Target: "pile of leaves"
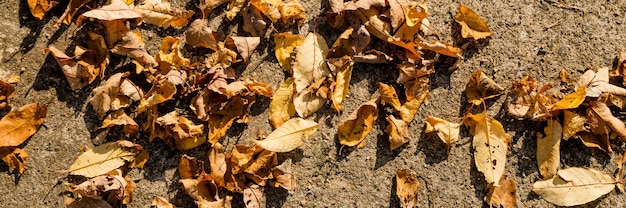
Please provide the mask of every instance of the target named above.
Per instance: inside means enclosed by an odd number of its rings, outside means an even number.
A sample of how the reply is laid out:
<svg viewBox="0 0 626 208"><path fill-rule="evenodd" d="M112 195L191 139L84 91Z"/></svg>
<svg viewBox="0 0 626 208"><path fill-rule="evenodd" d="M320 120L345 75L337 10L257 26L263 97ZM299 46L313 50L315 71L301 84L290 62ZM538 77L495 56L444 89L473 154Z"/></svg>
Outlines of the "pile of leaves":
<svg viewBox="0 0 626 208"><path fill-rule="evenodd" d="M63 50L51 46L43 51L54 57L74 92L97 83L88 100L94 112L103 121L93 141L97 146L81 154L66 172L79 178L66 185L73 196L65 196L66 204L71 207L110 207L130 203L135 183L126 176L131 169L143 167L149 156L142 147L126 140L137 134L147 134L150 142L158 138L171 147L183 151L209 143L209 173L204 163L186 155L179 160L180 188L195 200L199 207L229 207L234 193L243 194L246 207L259 207L264 186L295 189L297 180L277 161L277 153L294 151L317 130L319 123L306 119L328 104L338 113L343 113L342 104L348 94L353 67L358 63L395 65L399 71L396 83L403 86L404 95L399 97L393 85L378 82L379 94L359 105L337 129L339 144L350 147L362 147L383 106L391 107L384 116L391 149L396 149L413 140L408 128L422 104L429 99L429 76L437 72L434 65L442 58L457 63L463 59L463 48L444 41L430 25L427 3L404 0L330 0L325 14L328 24L342 32L332 45L327 44L325 37L314 31L306 34L294 34L308 19L304 9L297 0L200 0L197 12L176 8L164 0L146 0L140 3L132 0L112 0L107 4L75 16L91 0L72 0L56 24L75 24L80 26L75 36L76 47ZM587 146L611 153L610 138L626 139L626 126L612 114L612 108L626 108L626 89L610 83L610 77L623 77L626 73L626 53L620 53L618 67L612 71L605 67L596 71L588 70L575 84L564 71L560 88L548 83L537 90L538 83L530 76L515 82L509 91L508 113L513 117L547 123L543 133L537 136L537 161L542 180L534 184L534 192L556 205L569 206L587 203L613 190L616 185L623 193L624 158L618 160L620 171L616 178L593 169L576 167L560 169L559 147L561 139L578 138ZM435 133L450 149L459 139L462 124L470 127L476 168L483 174L487 184L486 202L492 206L516 207L516 183L504 174L510 138L499 121L488 115L484 101L504 94L506 90L478 69L470 78L465 91L470 107L461 124L430 116L426 120L425 133ZM13 129L0 134L0 157L12 168L24 173L25 152L17 147L32 135L45 119L46 105L34 103L12 111L0 120L0 129ZM275 57L287 76L275 92L270 85L250 78L238 78L233 66L248 64L255 48L273 36ZM249 112L254 102L270 100L269 121L275 130L252 145L235 145L229 153L220 143L234 122L245 123L251 120ZM459 5L454 19L461 27L461 36L471 45L492 35L485 21L467 6ZM243 17L242 30L251 36L221 36L210 28L206 15L227 2L226 17L232 21L238 14ZM403 169L396 173L397 193L403 207L417 206L418 189L424 184L413 170ZM138 28L143 24L186 29L178 37L164 37L157 54L149 54ZM32 15L40 20L59 2L55 0L27 0ZM12 85L0 80L0 108L7 106L15 90ZM185 44L207 52L194 58L185 57L180 49ZM109 63L112 56L127 57L133 61L126 66L114 69ZM165 198L157 197L152 204L157 207L172 207ZM389 46L375 49L370 44L372 36ZM473 107L481 104L485 106L480 113ZM561 89L574 90L565 96Z"/></svg>

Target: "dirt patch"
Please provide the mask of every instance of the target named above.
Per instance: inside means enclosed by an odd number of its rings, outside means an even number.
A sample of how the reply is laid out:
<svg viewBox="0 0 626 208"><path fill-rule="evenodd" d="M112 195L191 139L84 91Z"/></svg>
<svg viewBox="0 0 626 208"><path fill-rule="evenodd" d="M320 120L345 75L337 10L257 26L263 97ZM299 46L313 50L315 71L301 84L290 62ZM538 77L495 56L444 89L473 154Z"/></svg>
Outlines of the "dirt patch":
<svg viewBox="0 0 626 208"><path fill-rule="evenodd" d="M619 48L626 47L626 0L614 0L598 3L591 1L564 1L560 4L543 1L524 0L508 2L478 1L462 1L484 18L494 34L491 38L467 49L464 60L455 71L449 72L441 65L431 77L431 98L429 103L422 106L409 128L414 140L401 148L391 151L384 130L386 122L381 118L367 137L365 148L346 151L337 143L336 127L347 118L348 113L338 116L328 106L311 117L317 120L328 117L318 132L296 151L279 155L279 160L291 162L290 170L297 178L298 188L290 192L279 189L265 189L268 207L399 207L392 182L396 170L403 168L413 169L428 182L427 187L421 189L419 197L420 207L483 207L485 181L473 164L470 135L466 129L462 131L462 139L452 147L450 156L446 159L446 147L435 138L423 135L424 119L429 115L458 121L467 106L463 92L468 77L475 70L482 69L502 86L508 87L513 81L527 75L535 76L540 85L557 80L559 70L565 69L576 77L586 69L612 65ZM65 175L54 171L68 168L84 146L91 147L91 139L100 122L85 100L96 84L76 92L72 91L55 61L40 52L49 45L64 49L73 44L71 38L77 29L74 25L54 27L54 23L63 11L64 5L59 5L48 14L44 20L38 21L31 16L25 1L0 0L0 78L6 79L23 71L12 106L17 107L34 102L50 102L48 116L44 126L23 146L29 155L26 173L17 179L4 164L0 165L0 201L3 207L62 207L63 186L58 184ZM193 200L179 190L177 168L180 155L187 154L206 160L207 146L184 152L172 150L159 140L148 144L145 135L133 139L144 146L152 155L144 170L130 173L138 183L130 207L145 207L157 196L165 197L179 207L193 207ZM490 103L489 114L502 122L505 128L513 137L505 173L517 183L518 207L548 207L553 206L531 192L532 183L539 179L535 156L535 132L543 127L541 123L518 121L505 116L503 105L505 96ZM394 83L398 72L393 65L356 64L348 96L343 106L346 113L351 112L377 92L377 82ZM611 155L584 147L578 139L561 142L561 162L565 167L576 166L592 167L614 174L616 153ZM251 77L277 86L285 77L273 54L273 41L267 38L256 50L249 65L237 68L239 77ZM236 124L229 131L224 143L229 148L236 144L251 144L258 129L268 132L272 130L267 119L269 100L262 100L253 106L253 117L249 124ZM440 32L445 41L458 43L458 28L453 19L458 1L428 1L431 25ZM324 21L321 0L301 1L310 19L300 32L317 29L331 44L342 31L334 30ZM155 55L162 37L181 34L185 29L163 29L150 26L140 26L150 53ZM208 16L213 28L225 34L238 34L241 17L232 21L224 20L224 5ZM626 197L614 192L589 204L588 207L623 207ZM175 6L196 9L197 1L172 1ZM623 144L613 143L613 149L623 153ZM128 60L118 60L111 65L122 66L128 64ZM370 47L384 47L380 41L376 41ZM567 5L585 9L579 10L561 6Z"/></svg>

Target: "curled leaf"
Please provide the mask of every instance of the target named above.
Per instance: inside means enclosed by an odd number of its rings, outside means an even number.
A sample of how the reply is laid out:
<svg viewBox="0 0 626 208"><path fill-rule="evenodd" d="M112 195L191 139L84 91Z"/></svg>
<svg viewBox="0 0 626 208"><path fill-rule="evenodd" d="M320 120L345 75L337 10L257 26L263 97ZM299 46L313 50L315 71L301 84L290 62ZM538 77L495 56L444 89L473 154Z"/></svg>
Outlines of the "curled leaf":
<svg viewBox="0 0 626 208"><path fill-rule="evenodd" d="M309 121L299 118L292 118L283 124L271 133L263 140L255 140L256 144L264 149L275 152L288 152L293 150L299 147L303 142L305 137L312 135L317 130L318 126L317 122Z"/></svg>
<svg viewBox="0 0 626 208"><path fill-rule="evenodd" d="M394 115L390 115L386 117L388 124L388 125L385 130L385 132L389 134L390 149L393 150L397 148L410 141L411 139L408 129L408 124L403 121L402 119L397 119Z"/></svg>
<svg viewBox="0 0 626 208"><path fill-rule="evenodd" d="M132 10L143 17L143 21L147 23L156 25L160 27L167 27L171 26L180 28L186 26L188 23L189 19L193 16L194 12L192 11L182 11L177 9L173 9L170 3L165 0L146 0L140 5L136 7Z"/></svg>
<svg viewBox="0 0 626 208"><path fill-rule="evenodd" d="M417 197L419 188L423 185L418 179L417 174L415 171L408 169L401 169L396 172L396 178L395 176L396 184L396 193L403 208L411 208L417 206Z"/></svg>
<svg viewBox="0 0 626 208"><path fill-rule="evenodd" d="M59 3L57 0L28 0L28 5L32 15L37 18L37 19L42 20L46 13L54 7Z"/></svg>
<svg viewBox="0 0 626 208"><path fill-rule="evenodd" d="M378 116L378 109L377 105L378 99L374 99L369 101L362 104L349 116L345 122L338 127L338 133L337 131L339 142L343 145L350 146L350 147L358 145L362 143L369 132L370 132L374 125L374 123Z"/></svg>
<svg viewBox="0 0 626 208"><path fill-rule="evenodd" d="M16 171L20 174L23 174L26 169L25 163L28 156L27 152L22 149L14 147L0 147L0 158L10 168Z"/></svg>
<svg viewBox="0 0 626 208"><path fill-rule="evenodd" d="M456 22L461 25L461 34L463 38L471 38L476 40L488 37L492 35L487 25L483 19L471 9L463 5L459 5L457 14L454 17Z"/></svg>
<svg viewBox="0 0 626 208"><path fill-rule="evenodd" d="M426 128L423 132L428 133L436 132L439 138L449 147L458 141L459 137L460 128L461 124L453 123L436 117L428 116L426 120Z"/></svg>
<svg viewBox="0 0 626 208"><path fill-rule="evenodd" d="M10 103L10 99L14 96L15 88L14 86L0 79L0 109L1 109L9 105Z"/></svg>
<svg viewBox="0 0 626 208"><path fill-rule="evenodd" d="M186 44L197 47L201 47L208 48L213 50L217 50L217 42L215 34L209 26L207 19L197 19L191 23L188 29L185 33Z"/></svg>
<svg viewBox="0 0 626 208"><path fill-rule="evenodd" d="M468 82L466 86L465 92L467 97L469 101L475 105L480 105L484 100L495 97L502 94L504 92L504 88L500 86L480 70L478 70L473 73Z"/></svg>

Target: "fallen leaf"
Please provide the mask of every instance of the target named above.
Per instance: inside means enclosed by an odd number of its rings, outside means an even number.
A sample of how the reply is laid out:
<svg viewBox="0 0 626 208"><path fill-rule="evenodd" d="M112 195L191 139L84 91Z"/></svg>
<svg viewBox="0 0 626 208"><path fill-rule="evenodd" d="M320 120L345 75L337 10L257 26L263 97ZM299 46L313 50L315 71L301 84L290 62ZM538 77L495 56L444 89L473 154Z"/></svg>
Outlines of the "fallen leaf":
<svg viewBox="0 0 626 208"><path fill-rule="evenodd" d="M165 28L170 26L179 28L187 25L190 19L194 13L193 11L185 11L177 9L173 9L168 1L164 0L144 0L141 5L135 6L132 10L143 17L143 21L149 24L153 24Z"/></svg>
<svg viewBox="0 0 626 208"><path fill-rule="evenodd" d="M346 97L348 93L352 72L354 62L350 58L346 56L339 61L335 63L328 65L332 68L336 68L333 70L335 73L335 81L331 97L332 103L331 107L337 111L337 112L341 112L342 107L341 106ZM339 63L339 66L334 65Z"/></svg>
<svg viewBox="0 0 626 208"><path fill-rule="evenodd" d="M623 121L617 118L612 115L611 111L606 104L602 102L592 101L590 104L593 115L599 118L613 131L623 140L621 141L626 141L626 126Z"/></svg>
<svg viewBox="0 0 626 208"><path fill-rule="evenodd" d="M234 18L241 10L244 6L244 4L248 1L246 0L230 0L230 3L226 12L225 10L226 16L227 18L232 21Z"/></svg>
<svg viewBox="0 0 626 208"><path fill-rule="evenodd" d="M614 85L609 83L609 67L601 67L598 71L593 78L589 83L583 86L578 86L579 88L586 86L586 97L600 97L604 93L608 93L614 95L622 96L626 96L626 89ZM589 73L584 73L587 74Z"/></svg>
<svg viewBox="0 0 626 208"><path fill-rule="evenodd" d="M556 174L558 169L560 166L560 142L562 138L563 133L563 129L559 121L554 119L548 119L547 125L544 129L545 137L543 137L538 132L537 137L537 147L536 156L537 162L541 176L545 179L552 178Z"/></svg>
<svg viewBox="0 0 626 208"><path fill-rule="evenodd" d="M36 133L38 129L45 120L47 112L47 106L37 103L32 103L23 106L18 109L11 111L0 120L0 129L3 129L0 133L0 147L6 147L17 146L21 144L31 136Z"/></svg>
<svg viewBox="0 0 626 208"><path fill-rule="evenodd" d="M577 167L573 167L557 171L557 175L553 178L546 180L538 181L533 184L533 192L534 192L548 201L558 206L574 206L588 203L612 191L615 187L615 180L609 175L594 169Z"/></svg>
<svg viewBox="0 0 626 208"><path fill-rule="evenodd" d="M304 9L297 0L289 0L286 2L282 2L278 7L278 9L281 15L281 19L283 20L283 23L287 24L291 22L296 22L298 26L301 26L306 20L306 14Z"/></svg>
<svg viewBox="0 0 626 208"><path fill-rule="evenodd" d="M429 79L425 77L421 77L416 80L407 81L404 85L405 89L405 93L408 100L403 104L398 112L403 121L408 124L413 120L422 103L427 99L429 95L428 86Z"/></svg>
<svg viewBox="0 0 626 208"><path fill-rule="evenodd" d="M243 191L243 201L246 208L258 208L262 207L265 196L263 192L263 188L256 184L249 184Z"/></svg>
<svg viewBox="0 0 626 208"><path fill-rule="evenodd" d="M100 75L100 71L96 70L93 60L93 52L95 52L79 46L76 46L73 57L69 57L64 53L53 46L49 46L51 47L44 49L44 54L51 53L61 68L62 71L70 85L70 88L75 91L80 89L93 82Z"/></svg>
<svg viewBox="0 0 626 208"><path fill-rule="evenodd" d="M572 83L574 82L571 77L571 76L567 70L563 69L559 72L559 76L561 80L561 82L568 83Z"/></svg>
<svg viewBox="0 0 626 208"><path fill-rule="evenodd" d="M103 118L106 114L115 104L115 100L118 99L118 95L120 91L120 86L125 79L130 73L118 73L113 75L99 86L94 88L90 96L87 101L90 103L99 118Z"/></svg>
<svg viewBox="0 0 626 208"><path fill-rule="evenodd" d="M275 22L281 18L281 14L279 10L279 5L281 5L283 1L279 0L250 0L249 2L252 7L256 10L258 10L266 17L272 22Z"/></svg>
<svg viewBox="0 0 626 208"><path fill-rule="evenodd" d="M275 152L289 152L299 147L303 143L305 138L311 135L317 131L318 125L316 122L305 120L301 118L292 118L284 123L267 136L264 140L255 140L256 144L264 149Z"/></svg>
<svg viewBox="0 0 626 208"><path fill-rule="evenodd" d="M474 159L477 169L484 174L487 183L494 183L494 186L499 186L499 182L504 172L506 161L506 156L510 139L510 135L507 134L503 128L501 123L487 115L485 111L483 113L474 115L470 113L465 117L463 123L471 127L470 132L473 136Z"/></svg>
<svg viewBox="0 0 626 208"><path fill-rule="evenodd" d="M162 80L154 83L151 89L146 94L147 98L141 100L139 105L137 108L137 112L140 113L144 112L147 109L151 107L172 99L177 90L174 84L167 80Z"/></svg>
<svg viewBox="0 0 626 208"><path fill-rule="evenodd" d="M428 116L426 120L426 129L423 131L426 133L431 133L436 132L441 141L443 141L449 148L458 141L459 137L460 128L461 124L455 123L450 122L436 117Z"/></svg>
<svg viewBox="0 0 626 208"><path fill-rule="evenodd" d="M527 76L522 79L514 81L512 85L511 90L510 100L508 100L507 106L508 114L519 118L523 118L527 116L534 103L536 102L535 95L535 91L537 87L537 83L534 78L530 76Z"/></svg>
<svg viewBox="0 0 626 208"><path fill-rule="evenodd" d="M122 110L118 110L108 115L103 122L101 127L99 128L110 128L114 126L123 126L123 132L129 134L133 134L137 133L139 129L139 125L130 117Z"/></svg>
<svg viewBox="0 0 626 208"><path fill-rule="evenodd" d="M277 128L292 117L296 113L295 108L293 103L294 93L294 79L290 77L283 82L274 94L270 103L269 110L269 118L270 122L274 128Z"/></svg>
<svg viewBox="0 0 626 208"><path fill-rule="evenodd" d="M284 70L291 73L292 71L292 61L293 63L292 51L303 43L304 39L298 35L296 35L289 33L274 33L275 49L275 55L279 63Z"/></svg>
<svg viewBox="0 0 626 208"><path fill-rule="evenodd" d="M190 25L188 29L185 33L186 44L197 47L201 47L208 48L213 50L217 50L217 45L218 41L216 39L216 35L214 31L210 28L207 20L205 19L195 19Z"/></svg>
<svg viewBox="0 0 626 208"><path fill-rule="evenodd" d="M397 148L410 141L412 139L411 138L408 131L408 124L403 121L402 119L397 119L394 115L390 115L386 117L388 124L388 125L385 130L385 132L389 134L390 149L393 150Z"/></svg>
<svg viewBox="0 0 626 208"><path fill-rule="evenodd" d="M225 3L229 2L229 0L200 0L199 8L203 11L203 14L210 14L213 9Z"/></svg>
<svg viewBox="0 0 626 208"><path fill-rule="evenodd" d="M183 155L179 161L178 170L180 178L181 179L190 179L197 178L200 174L201 168L200 170L200 165L195 157L191 157L186 155Z"/></svg>
<svg viewBox="0 0 626 208"><path fill-rule="evenodd" d="M257 37L264 36L266 33L268 27L268 23L266 22L264 17L259 10L255 9L251 7L245 7L242 12L243 22L243 30L248 33L249 33L253 36Z"/></svg>
<svg viewBox="0 0 626 208"><path fill-rule="evenodd" d="M254 101L238 96L232 98L220 109L216 109L209 117L209 141L212 145L218 142L225 136L227 131L235 120L236 119L245 119L250 107ZM241 120L241 123L245 123L245 120Z"/></svg>
<svg viewBox="0 0 626 208"><path fill-rule="evenodd" d="M505 174L504 177L500 178L500 183L499 181L500 186L495 186L492 184L488 184L487 188L489 191L485 197L485 201L489 204L490 207L513 208L517 207L516 202L517 198L516 191L516 182L512 180Z"/></svg>
<svg viewBox="0 0 626 208"><path fill-rule="evenodd" d="M114 196L118 200L124 199L123 198L130 193L124 191L128 184L124 178L125 177L114 175L100 175L75 186L71 186L69 189L70 192L78 194L82 197L86 197L96 199L102 199L106 192L110 192L107 194Z"/></svg>
<svg viewBox="0 0 626 208"><path fill-rule="evenodd" d="M124 33L122 37L120 42L115 45L111 50L111 52L121 55L127 56L133 59L137 66L136 72L139 73L142 71L150 71L154 68L158 66L158 64L154 58L146 51L145 46L143 39L138 31L128 31Z"/></svg>
<svg viewBox="0 0 626 208"><path fill-rule="evenodd" d="M351 27L345 30L336 40L330 49L326 57L327 58L340 58L346 56L352 57L356 54L360 53L366 48L370 41L370 35L365 26L361 25L362 26L356 29Z"/></svg>
<svg viewBox="0 0 626 208"><path fill-rule="evenodd" d="M159 53L155 59L159 66L160 72L169 72L173 68L177 68L190 65L190 60L182 56L182 52L180 50L180 40L177 38L169 36L166 36L162 41L159 49Z"/></svg>
<svg viewBox="0 0 626 208"><path fill-rule="evenodd" d="M0 109L1 109L9 105L10 103L10 99L14 96L15 88L14 86L0 79Z"/></svg>
<svg viewBox="0 0 626 208"><path fill-rule="evenodd" d="M563 140L567 140L575 135L576 135L577 132L586 131L585 122L586 124L587 119L584 117L574 112L568 110L564 110L563 131Z"/></svg>
<svg viewBox="0 0 626 208"><path fill-rule="evenodd" d="M585 132L579 132L575 135L580 138L581 142L587 147L594 148L598 148L602 150L607 153L611 153L613 152L609 140L609 136L606 134L596 134L589 132L583 131Z"/></svg>
<svg viewBox="0 0 626 208"><path fill-rule="evenodd" d="M8 82L10 84L18 84L16 83L20 82L21 77L18 75L14 75L8 78L6 82Z"/></svg>
<svg viewBox="0 0 626 208"><path fill-rule="evenodd" d="M42 20L46 13L58 4L59 2L55 0L28 0L27 2L31 13L33 16L40 20Z"/></svg>
<svg viewBox="0 0 626 208"><path fill-rule="evenodd" d="M278 163L277 156L276 152L268 150L264 150L257 154L256 154L254 158L245 169L244 171L246 178L253 180L257 184L261 186L266 186L269 180L274 178L273 174L271 171L272 167L276 166Z"/></svg>
<svg viewBox="0 0 626 208"><path fill-rule="evenodd" d="M309 33L300 46L296 47L296 54L293 66L293 75L296 88L296 92L300 93L302 91L318 79L328 76L330 72L325 61L326 53L327 55L329 49L323 37L317 33Z"/></svg>
<svg viewBox="0 0 626 208"><path fill-rule="evenodd" d="M466 86L465 92L469 102L475 105L480 105L484 100L495 97L500 95L504 92L504 88L500 86L480 70L478 70L473 73L468 82Z"/></svg>
<svg viewBox="0 0 626 208"><path fill-rule="evenodd" d="M64 197L64 204L65 204L67 208L113 208L108 202L102 199L82 198L75 200L72 198L65 196Z"/></svg>
<svg viewBox="0 0 626 208"><path fill-rule="evenodd" d="M396 178L395 176L396 184L396 194L398 197L403 208L410 208L417 207L417 197L419 188L423 185L418 179L415 171L408 169L401 169L396 172Z"/></svg>
<svg viewBox="0 0 626 208"><path fill-rule="evenodd" d="M119 141L106 143L89 150L81 154L74 162L67 171L72 175L81 175L90 178L107 173L120 167L129 162L133 162L138 155L145 151L142 147L127 141L121 140Z"/></svg>
<svg viewBox="0 0 626 208"><path fill-rule="evenodd" d="M151 206L151 207L158 208L174 208L174 206L170 203L169 203L167 199L166 199L162 197L158 196L152 201Z"/></svg>
<svg viewBox="0 0 626 208"><path fill-rule="evenodd" d="M23 174L26 169L25 163L28 156L27 152L22 149L14 147L0 147L0 157L9 168L14 170L18 172L19 174Z"/></svg>
<svg viewBox="0 0 626 208"><path fill-rule="evenodd" d="M191 120L181 116L179 117L176 111L173 111L169 113L156 119L155 123L165 128L165 136L161 138L169 145L176 148L180 150L186 150L195 148L205 143L206 141L206 136L204 132L204 124L195 125Z"/></svg>
<svg viewBox="0 0 626 208"><path fill-rule="evenodd" d="M344 123L343 123L338 127L337 134L340 144L352 147L358 145L362 143L369 132L371 131L378 116L378 98L376 98L360 105L357 110L353 111Z"/></svg>
<svg viewBox="0 0 626 208"><path fill-rule="evenodd" d="M320 109L326 104L327 100L326 98L318 96L314 92L308 91L303 91L297 94L293 101L295 109L298 115L303 118L306 118ZM297 87L297 83L295 86Z"/></svg>
<svg viewBox="0 0 626 208"><path fill-rule="evenodd" d="M73 17L79 9L87 3L91 1L92 0L70 0L70 1L65 11L57 21L55 25L59 26L59 24L63 23L67 25L71 24Z"/></svg>
<svg viewBox="0 0 626 208"><path fill-rule="evenodd" d="M109 60L110 57L108 49L103 36L92 32L88 32L87 48L94 51L93 57L93 61L90 61L93 63L100 78L103 78L104 72L110 61Z"/></svg>
<svg viewBox="0 0 626 208"><path fill-rule="evenodd" d="M471 38L475 40L486 38L492 35L487 25L483 19L471 9L463 5L459 5L457 14L454 17L455 21L461 25L461 34L463 38Z"/></svg>
<svg viewBox="0 0 626 208"><path fill-rule="evenodd" d="M260 38L258 37L238 37L228 36L226 39L226 45L228 45L233 44L236 48L239 53L243 58L245 62L248 62L250 57L252 53L260 43Z"/></svg>
<svg viewBox="0 0 626 208"><path fill-rule="evenodd" d="M210 170L211 170L210 174L212 178L218 186L223 186L225 185L224 178L225 173L226 175L227 169L226 156L223 147L220 143L214 143L208 155L208 157L210 164Z"/></svg>
<svg viewBox="0 0 626 208"><path fill-rule="evenodd" d="M99 8L93 9L84 13L79 17L77 21L77 25L81 25L85 18L94 18L100 20L107 21L125 19L135 19L137 23L141 21L141 16L137 13L130 9L130 8L127 4L120 0L111 0L110 4L103 6Z"/></svg>
<svg viewBox="0 0 626 208"><path fill-rule="evenodd" d="M395 90L394 88L386 84L380 82L378 83L379 87L379 90L381 95L381 99L382 103L385 103L391 105L394 109L396 111L400 111L402 107L402 105L399 100Z"/></svg>
<svg viewBox="0 0 626 208"><path fill-rule="evenodd" d="M462 50L451 44L444 42L438 41L435 41L431 42L425 42L418 44L421 49L429 50L437 53L443 55L456 58L463 58L462 54Z"/></svg>

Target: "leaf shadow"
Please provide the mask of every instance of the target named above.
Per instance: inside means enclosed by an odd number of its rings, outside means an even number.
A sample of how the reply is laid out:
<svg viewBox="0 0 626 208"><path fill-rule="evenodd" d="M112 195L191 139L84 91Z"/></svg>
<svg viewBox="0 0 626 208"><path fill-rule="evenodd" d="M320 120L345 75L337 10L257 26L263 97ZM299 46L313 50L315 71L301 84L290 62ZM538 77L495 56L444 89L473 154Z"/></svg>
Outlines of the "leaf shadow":
<svg viewBox="0 0 626 208"><path fill-rule="evenodd" d="M392 186L390 190L390 194L389 205L388 207L401 207L401 203L399 198L397 196L397 181L395 180L395 176L392 176L391 178L392 182Z"/></svg>
<svg viewBox="0 0 626 208"><path fill-rule="evenodd" d="M49 11L47 13L42 20L37 20L31 13L27 1L20 1L18 14L19 22L20 26L29 28L29 33L22 39L19 50L12 54L5 60L2 62L6 62L14 57L18 53L25 54L32 50L36 44L38 39L46 25L49 23L53 16L58 16L64 12L64 9L68 2L69 1L62 1L56 6ZM58 27L54 34L50 37L46 37L47 41L47 45L54 43L60 36L69 26L63 24Z"/></svg>
<svg viewBox="0 0 626 208"><path fill-rule="evenodd" d="M388 162L393 160L409 145L410 141L393 150L390 149L389 135L383 131L380 131L381 133L377 135L376 156L374 170L377 170ZM384 115L387 115L381 113L377 119L375 125L382 127L387 125L386 120ZM379 109L379 111L381 110L383 109Z"/></svg>
<svg viewBox="0 0 626 208"><path fill-rule="evenodd" d="M283 207L285 204L286 200L289 195L289 191L282 188L273 188L268 186L264 188L264 193L266 200L266 206L269 207Z"/></svg>
<svg viewBox="0 0 626 208"><path fill-rule="evenodd" d="M419 152L423 152L425 156L424 160L428 165L432 166L440 163L448 159L448 151L452 151L454 149L454 145L448 149L447 145L440 140L437 136L436 133L422 133L419 139L416 150L415 154L418 154ZM423 132L423 127L421 131Z"/></svg>

